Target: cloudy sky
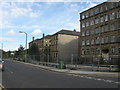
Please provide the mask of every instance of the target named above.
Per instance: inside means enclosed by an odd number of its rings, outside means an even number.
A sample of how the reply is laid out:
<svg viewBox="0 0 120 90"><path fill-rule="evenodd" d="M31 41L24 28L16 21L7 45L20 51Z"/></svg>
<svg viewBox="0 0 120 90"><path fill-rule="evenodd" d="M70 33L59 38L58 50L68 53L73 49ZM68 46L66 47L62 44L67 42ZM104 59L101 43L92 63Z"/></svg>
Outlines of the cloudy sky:
<svg viewBox="0 0 120 90"><path fill-rule="evenodd" d="M19 31L23 31L27 33L28 33L28 42L30 42L31 41L33 36L36 38L34 39L41 38L43 33L45 33L45 35L52 34L62 29L67 29L71 30L75 29L78 31L80 31L79 26L79 13L87 9L103 2L107 0L91 1L93 0L78 2L63 2L63 0L59 1L61 2L54 2L54 0L50 0L53 2L33 2L35 1L29 2L25 2L22 0L20 2L20 0L16 2L4 2L0 3L0 49L3 42L3 49L7 51L10 50L17 50L20 45L23 45L25 48L25 34L20 34Z"/></svg>

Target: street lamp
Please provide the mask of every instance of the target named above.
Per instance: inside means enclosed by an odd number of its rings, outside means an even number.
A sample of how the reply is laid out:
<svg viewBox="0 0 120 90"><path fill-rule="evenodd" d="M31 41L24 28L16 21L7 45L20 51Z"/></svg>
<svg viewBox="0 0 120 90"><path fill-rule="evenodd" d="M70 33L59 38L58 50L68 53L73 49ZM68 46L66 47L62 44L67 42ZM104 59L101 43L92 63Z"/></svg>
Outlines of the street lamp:
<svg viewBox="0 0 120 90"><path fill-rule="evenodd" d="M27 62L27 33L22 31L19 31L19 33L24 33L26 36L26 50L25 59L26 61L24 62Z"/></svg>

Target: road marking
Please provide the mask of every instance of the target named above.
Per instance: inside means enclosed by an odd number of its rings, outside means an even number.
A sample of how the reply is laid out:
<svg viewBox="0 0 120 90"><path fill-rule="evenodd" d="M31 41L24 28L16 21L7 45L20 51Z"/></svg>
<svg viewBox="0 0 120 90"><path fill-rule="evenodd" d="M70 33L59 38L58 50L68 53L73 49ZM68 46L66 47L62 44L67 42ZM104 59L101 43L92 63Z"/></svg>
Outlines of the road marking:
<svg viewBox="0 0 120 90"><path fill-rule="evenodd" d="M116 84L120 84L120 82L115 82Z"/></svg>
<svg viewBox="0 0 120 90"><path fill-rule="evenodd" d="M8 70L12 75L13 73L11 70L6 67L5 66L6 70Z"/></svg>
<svg viewBox="0 0 120 90"><path fill-rule="evenodd" d="M99 78L92 77L86 76L76 75L72 75L73 76L77 76L78 78L78 76L82 78L91 79L101 81L107 82L111 83L120 84L120 82L116 82L111 80L107 80ZM70 75L72 74L68 74Z"/></svg>

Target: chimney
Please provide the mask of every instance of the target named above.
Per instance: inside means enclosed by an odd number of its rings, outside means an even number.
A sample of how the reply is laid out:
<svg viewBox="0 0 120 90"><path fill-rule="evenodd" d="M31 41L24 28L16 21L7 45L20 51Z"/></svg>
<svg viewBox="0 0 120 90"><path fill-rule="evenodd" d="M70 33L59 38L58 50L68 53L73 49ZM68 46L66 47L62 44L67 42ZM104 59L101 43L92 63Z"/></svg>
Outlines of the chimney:
<svg viewBox="0 0 120 90"><path fill-rule="evenodd" d="M34 41L34 37L32 37L33 42Z"/></svg>
<svg viewBox="0 0 120 90"><path fill-rule="evenodd" d="M72 30L75 32L76 32L76 29Z"/></svg>
<svg viewBox="0 0 120 90"><path fill-rule="evenodd" d="M44 39L45 35L43 32L43 37Z"/></svg>

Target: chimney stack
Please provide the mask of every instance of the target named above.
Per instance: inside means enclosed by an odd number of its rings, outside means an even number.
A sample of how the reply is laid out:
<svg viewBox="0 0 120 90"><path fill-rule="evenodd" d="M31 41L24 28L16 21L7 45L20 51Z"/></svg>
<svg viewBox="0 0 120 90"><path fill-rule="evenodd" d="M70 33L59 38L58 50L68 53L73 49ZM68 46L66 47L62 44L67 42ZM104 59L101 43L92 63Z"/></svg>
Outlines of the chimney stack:
<svg viewBox="0 0 120 90"><path fill-rule="evenodd" d="M44 39L45 35L43 32L43 37Z"/></svg>
<svg viewBox="0 0 120 90"><path fill-rule="evenodd" d="M76 29L72 30L75 32L76 32Z"/></svg>
<svg viewBox="0 0 120 90"><path fill-rule="evenodd" d="M34 37L32 37L33 42L34 41Z"/></svg>

